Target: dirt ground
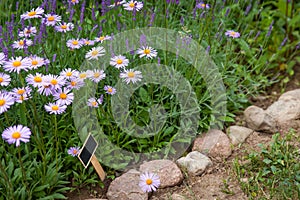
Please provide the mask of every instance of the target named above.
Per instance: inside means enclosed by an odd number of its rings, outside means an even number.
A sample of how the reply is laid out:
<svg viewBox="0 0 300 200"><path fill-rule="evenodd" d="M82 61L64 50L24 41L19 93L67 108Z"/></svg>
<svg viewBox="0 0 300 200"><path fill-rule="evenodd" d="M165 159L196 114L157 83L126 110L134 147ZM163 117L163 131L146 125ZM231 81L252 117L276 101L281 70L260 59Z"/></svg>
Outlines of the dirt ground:
<svg viewBox="0 0 300 200"><path fill-rule="evenodd" d="M233 162L235 158L242 159L243 155L253 150L259 150L258 143L265 144L270 143L272 135L271 134L257 133L255 132L249 136L243 145L234 149L232 155L227 159L222 162L213 161L214 165L203 174L200 176L192 177L185 174L185 180L178 186L163 189L159 189L156 192L149 195L149 200L169 200L172 194L178 194L183 196L188 200L219 200L223 199L230 200L241 200L248 199L241 189L236 177L233 167ZM284 91L281 84L276 84L270 88L268 88L266 93L254 98L250 98L251 104L256 105L264 109L265 109L275 101L276 101L282 92L284 92L299 88L300 81L298 77L300 77L300 66L295 68L295 73L288 84L284 86ZM81 200L95 198L105 198L105 194L109 185L112 180L107 180L103 189L95 187L89 188L88 187L76 190L68 194L67 197L72 200ZM243 125L243 117L241 115L236 117L236 125ZM298 134L300 130L297 130Z"/></svg>

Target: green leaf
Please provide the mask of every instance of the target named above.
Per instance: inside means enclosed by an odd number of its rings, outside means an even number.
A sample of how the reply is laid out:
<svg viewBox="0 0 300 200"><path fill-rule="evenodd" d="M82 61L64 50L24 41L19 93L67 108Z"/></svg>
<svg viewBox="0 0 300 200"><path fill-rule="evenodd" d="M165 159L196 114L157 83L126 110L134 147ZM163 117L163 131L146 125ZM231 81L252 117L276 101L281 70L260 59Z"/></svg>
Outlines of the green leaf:
<svg viewBox="0 0 300 200"><path fill-rule="evenodd" d="M273 166L272 164L271 169L271 170L273 174L276 174L277 170L276 166Z"/></svg>
<svg viewBox="0 0 300 200"><path fill-rule="evenodd" d="M148 102L150 98L149 97L148 93L147 92L144 88L141 87L139 90L139 94L143 102Z"/></svg>
<svg viewBox="0 0 300 200"><path fill-rule="evenodd" d="M267 164L273 163L272 162L272 160L271 160L267 158L262 161Z"/></svg>

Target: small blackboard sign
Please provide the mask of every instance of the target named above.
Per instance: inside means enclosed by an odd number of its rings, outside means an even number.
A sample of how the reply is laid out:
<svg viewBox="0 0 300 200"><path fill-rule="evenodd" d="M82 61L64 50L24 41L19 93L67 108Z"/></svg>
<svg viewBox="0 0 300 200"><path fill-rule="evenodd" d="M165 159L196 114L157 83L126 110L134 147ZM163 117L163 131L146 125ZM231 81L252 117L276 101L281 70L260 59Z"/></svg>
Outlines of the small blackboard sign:
<svg viewBox="0 0 300 200"><path fill-rule="evenodd" d="M97 148L98 144L97 142L91 134L89 134L78 156L78 157L84 166L86 168L87 168Z"/></svg>

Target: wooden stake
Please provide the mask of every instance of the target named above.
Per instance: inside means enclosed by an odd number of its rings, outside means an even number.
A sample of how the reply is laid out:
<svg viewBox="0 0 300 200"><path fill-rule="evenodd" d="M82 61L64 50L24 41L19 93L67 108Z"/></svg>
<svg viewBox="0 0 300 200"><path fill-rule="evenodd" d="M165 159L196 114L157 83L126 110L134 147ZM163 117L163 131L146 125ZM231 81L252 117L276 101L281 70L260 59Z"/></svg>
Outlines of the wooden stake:
<svg viewBox="0 0 300 200"><path fill-rule="evenodd" d="M105 179L105 175L106 176L104 171L96 156L94 154L91 159L91 162L96 171L99 176L101 180L102 181L106 180Z"/></svg>

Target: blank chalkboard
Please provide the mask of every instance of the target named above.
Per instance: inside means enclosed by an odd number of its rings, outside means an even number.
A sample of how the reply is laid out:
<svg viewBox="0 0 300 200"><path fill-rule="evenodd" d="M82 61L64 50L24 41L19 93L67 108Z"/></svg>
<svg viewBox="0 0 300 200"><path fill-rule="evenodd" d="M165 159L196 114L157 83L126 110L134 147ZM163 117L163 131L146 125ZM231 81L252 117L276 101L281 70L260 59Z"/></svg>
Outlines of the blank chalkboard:
<svg viewBox="0 0 300 200"><path fill-rule="evenodd" d="M97 148L98 144L94 138L91 134L89 134L78 156L78 157L86 169L89 164L94 153Z"/></svg>

